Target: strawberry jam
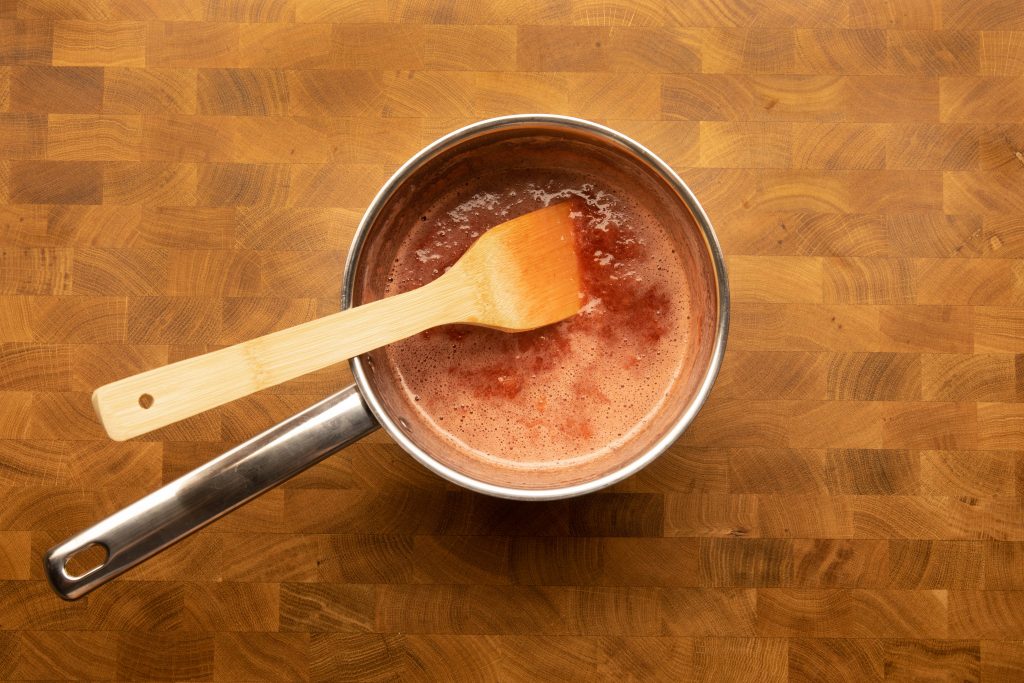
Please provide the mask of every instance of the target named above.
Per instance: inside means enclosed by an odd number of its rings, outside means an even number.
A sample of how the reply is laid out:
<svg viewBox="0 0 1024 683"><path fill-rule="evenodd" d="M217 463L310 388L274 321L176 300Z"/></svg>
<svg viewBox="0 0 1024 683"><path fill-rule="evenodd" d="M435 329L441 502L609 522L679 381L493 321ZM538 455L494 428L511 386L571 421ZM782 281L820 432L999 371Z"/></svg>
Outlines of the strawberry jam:
<svg viewBox="0 0 1024 683"><path fill-rule="evenodd" d="M482 179L451 190L423 213L401 243L389 277L388 296L419 287L443 274L487 229L528 212L562 201L571 201L585 298L582 312L567 320L536 330L513 334L461 324L438 328L389 346L385 354L392 371L399 378L412 408L453 446L513 466L527 456L535 467L538 460L567 464L625 441L659 405L680 372L690 325L690 298L686 272L671 237L656 215L633 201L627 193L596 178L562 170L522 171Z"/></svg>

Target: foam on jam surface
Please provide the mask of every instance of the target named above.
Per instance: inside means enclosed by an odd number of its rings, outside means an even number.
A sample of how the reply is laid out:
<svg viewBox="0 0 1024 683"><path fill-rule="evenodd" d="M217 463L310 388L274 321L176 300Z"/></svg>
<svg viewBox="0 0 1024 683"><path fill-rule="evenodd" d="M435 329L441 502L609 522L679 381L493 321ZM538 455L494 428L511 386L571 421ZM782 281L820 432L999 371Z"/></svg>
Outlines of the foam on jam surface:
<svg viewBox="0 0 1024 683"><path fill-rule="evenodd" d="M656 217L595 178L560 171L530 172L483 181L472 188L457 188L426 211L401 243L388 280L386 296L422 286L441 275L489 228L533 210L562 201L571 200L585 294L583 310L571 319L536 330L513 334L472 326L454 325L437 328L387 347L386 356L413 410L452 446L473 457L487 459L503 467L563 467L607 452L628 439L659 407L681 368L689 330L690 304L685 270L669 236Z"/></svg>

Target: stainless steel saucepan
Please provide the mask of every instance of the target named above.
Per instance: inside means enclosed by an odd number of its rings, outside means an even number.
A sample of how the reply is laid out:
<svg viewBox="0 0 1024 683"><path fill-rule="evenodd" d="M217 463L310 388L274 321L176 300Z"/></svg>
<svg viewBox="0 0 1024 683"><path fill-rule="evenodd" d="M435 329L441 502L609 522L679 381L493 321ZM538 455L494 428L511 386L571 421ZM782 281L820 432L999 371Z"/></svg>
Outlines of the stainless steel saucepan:
<svg viewBox="0 0 1024 683"><path fill-rule="evenodd" d="M529 163L529 153L542 159L557 150L568 163L596 163L642 176L659 204L655 209L664 220L678 214L679 245L693 279L690 295L699 314L696 346L691 345L684 378L673 387L655 417L601 469L581 469L575 476L553 480L511 481L485 469L464 467L456 455L405 412L386 367L376 352L350 360L355 384L297 414L49 550L44 558L46 574L59 596L75 600L238 507L301 472L376 429L382 428L411 456L437 474L468 489L493 496L530 501L549 500L587 494L620 481L652 462L685 431L708 396L724 354L728 324L728 286L723 258L709 219L691 191L670 167L643 146L614 130L576 118L548 115L516 115L478 122L442 137L415 155L393 175L373 200L358 227L346 265L342 307L380 298L401 230L415 220L434 188L480 172L473 159L490 146L508 145L508 158L509 163ZM71 556L98 545L107 553L101 564L74 576L66 567Z"/></svg>

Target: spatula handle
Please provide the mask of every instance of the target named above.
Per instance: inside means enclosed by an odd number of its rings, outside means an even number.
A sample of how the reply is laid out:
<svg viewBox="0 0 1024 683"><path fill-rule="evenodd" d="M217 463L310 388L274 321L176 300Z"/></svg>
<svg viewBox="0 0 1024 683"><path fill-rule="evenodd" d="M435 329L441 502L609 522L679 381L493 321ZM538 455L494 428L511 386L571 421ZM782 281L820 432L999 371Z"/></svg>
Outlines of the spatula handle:
<svg viewBox="0 0 1024 683"><path fill-rule="evenodd" d="M441 324L471 320L474 306L473 291L457 278L447 275L421 288L337 313L206 354L174 363L107 384L95 390L92 397L94 408L108 434L113 440L124 440L170 424L264 389L342 361Z"/></svg>

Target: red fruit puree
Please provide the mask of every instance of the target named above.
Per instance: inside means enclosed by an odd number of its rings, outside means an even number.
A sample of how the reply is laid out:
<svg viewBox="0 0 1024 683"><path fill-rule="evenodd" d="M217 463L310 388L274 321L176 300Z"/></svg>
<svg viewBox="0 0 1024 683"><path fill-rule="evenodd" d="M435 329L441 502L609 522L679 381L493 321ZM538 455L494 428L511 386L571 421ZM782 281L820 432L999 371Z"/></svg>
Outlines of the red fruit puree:
<svg viewBox="0 0 1024 683"><path fill-rule="evenodd" d="M516 171L452 192L435 202L403 239L390 274L386 296L407 291L439 277L487 229L522 214L560 201L572 201L585 292L584 309L571 319L533 331L513 334L461 324L437 328L387 347L386 356L412 410L454 448L506 468L528 459L530 468L571 466L628 441L659 408L682 369L691 327L690 292L681 257L659 218L595 177L564 171Z"/></svg>

